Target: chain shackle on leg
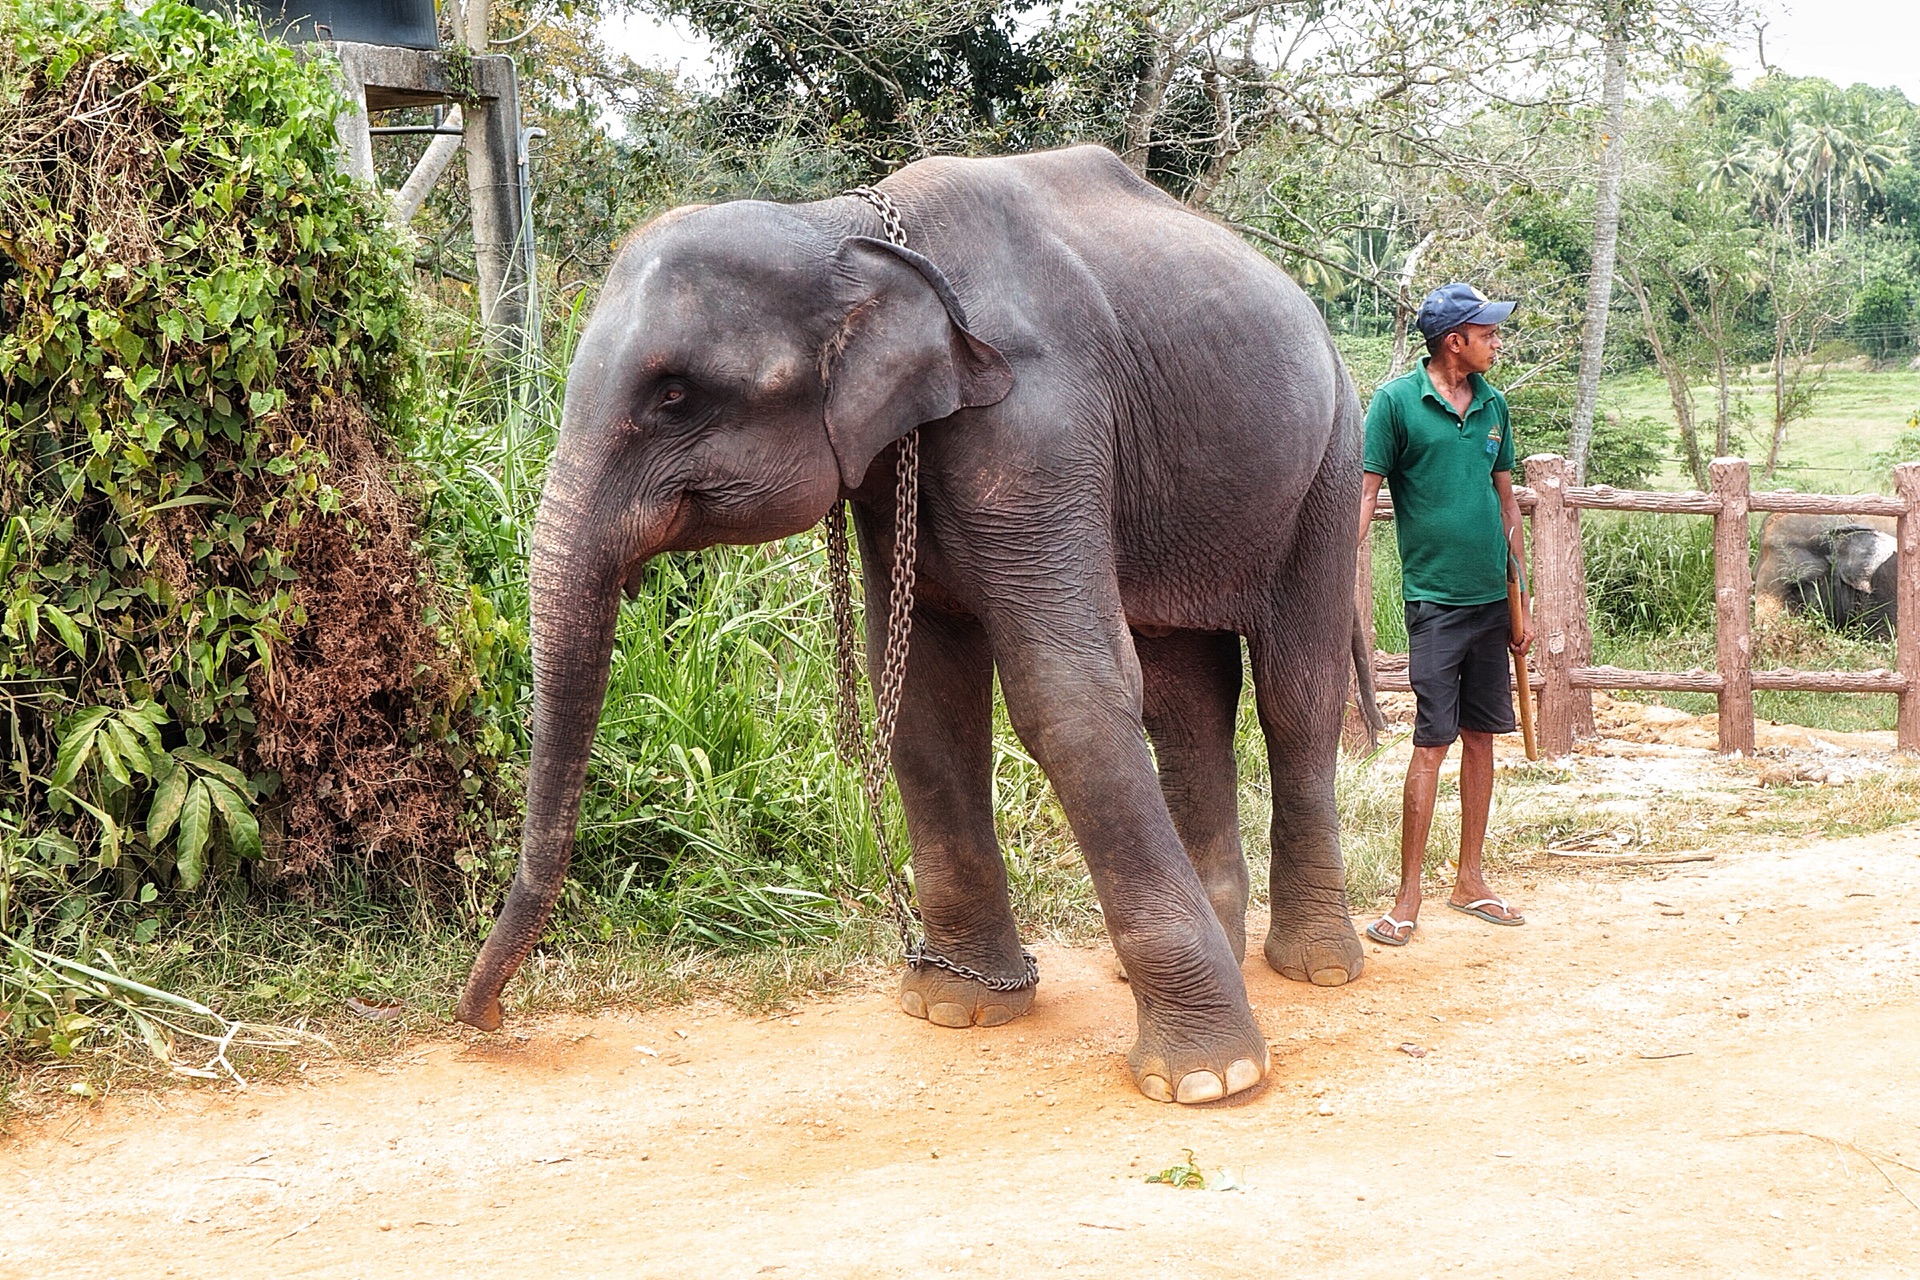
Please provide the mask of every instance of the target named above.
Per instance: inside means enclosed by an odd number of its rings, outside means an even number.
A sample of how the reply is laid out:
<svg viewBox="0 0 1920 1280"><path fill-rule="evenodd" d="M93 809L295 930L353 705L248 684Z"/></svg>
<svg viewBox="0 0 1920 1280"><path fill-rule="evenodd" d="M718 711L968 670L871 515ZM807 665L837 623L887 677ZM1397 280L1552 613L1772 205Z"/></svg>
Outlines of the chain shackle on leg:
<svg viewBox="0 0 1920 1280"><path fill-rule="evenodd" d="M894 538L887 617L880 668L875 688L875 721L871 737L863 729L859 701L859 658L854 633L850 556L844 504L836 503L826 520L830 599L835 628L836 745L843 759L857 769L885 875L890 906L900 933L903 955L909 966L936 968L976 982L989 990L1009 993L1038 983L1037 958L1023 950L1020 977L991 976L930 951L918 931L918 920L904 874L893 851L884 806L886 779L903 690L912 621L912 604L916 570L919 440L917 428L900 440L896 478Z"/></svg>

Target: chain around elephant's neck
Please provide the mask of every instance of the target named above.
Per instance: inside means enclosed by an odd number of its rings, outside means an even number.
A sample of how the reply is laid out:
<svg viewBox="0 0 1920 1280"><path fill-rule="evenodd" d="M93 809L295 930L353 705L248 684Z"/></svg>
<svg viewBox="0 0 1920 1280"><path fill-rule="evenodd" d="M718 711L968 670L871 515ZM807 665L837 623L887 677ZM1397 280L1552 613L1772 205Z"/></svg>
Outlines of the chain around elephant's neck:
<svg viewBox="0 0 1920 1280"><path fill-rule="evenodd" d="M884 806L886 778L902 695L912 620L912 603L917 557L917 514L919 483L919 443L917 427L899 440L889 607L879 679L874 690L875 720L871 738L862 729L859 691L859 660L855 638L845 503L835 502L825 522L829 567L829 589L836 635L835 659L837 695L836 740L841 757L858 769L888 888L890 905L900 932L904 959L910 966L937 968L970 979L994 991L1016 991L1038 982L1037 960L1023 950L1023 973L1016 978L990 976L930 951L919 931L910 893L890 840ZM885 192L864 185L846 193L870 203L881 218L889 241L906 248L904 222L898 206Z"/></svg>
<svg viewBox="0 0 1920 1280"><path fill-rule="evenodd" d="M864 185L849 190L846 194L861 199L873 207L881 218L887 238L890 242L903 248L907 247L903 216L898 206L887 193L874 186Z"/></svg>

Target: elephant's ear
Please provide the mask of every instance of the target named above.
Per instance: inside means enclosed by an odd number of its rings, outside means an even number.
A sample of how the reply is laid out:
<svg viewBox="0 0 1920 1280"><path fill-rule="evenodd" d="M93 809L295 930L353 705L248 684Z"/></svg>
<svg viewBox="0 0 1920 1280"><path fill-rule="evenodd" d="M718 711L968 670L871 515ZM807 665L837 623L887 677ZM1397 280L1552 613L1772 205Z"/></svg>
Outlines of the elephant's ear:
<svg viewBox="0 0 1920 1280"><path fill-rule="evenodd" d="M934 264L911 250L868 237L849 237L838 248L839 267L855 284L857 301L821 352L821 370L826 386L826 428L846 487L857 488L876 454L924 422L939 420L963 408L996 404L1013 389L1013 371L1001 352L968 331L965 312L948 281Z"/></svg>

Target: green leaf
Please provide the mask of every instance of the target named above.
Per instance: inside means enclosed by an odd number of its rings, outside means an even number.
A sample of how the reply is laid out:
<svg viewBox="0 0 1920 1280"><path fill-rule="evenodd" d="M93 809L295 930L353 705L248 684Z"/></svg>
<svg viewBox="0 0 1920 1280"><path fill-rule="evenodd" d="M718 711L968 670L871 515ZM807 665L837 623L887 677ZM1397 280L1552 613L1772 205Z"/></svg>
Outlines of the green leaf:
<svg viewBox="0 0 1920 1280"><path fill-rule="evenodd" d="M145 750L136 736L120 718L107 721L106 728L111 738L117 754L129 770L145 776L152 776L153 767Z"/></svg>
<svg viewBox="0 0 1920 1280"><path fill-rule="evenodd" d="M175 766L162 777L149 810L147 821L147 834L150 845L157 850L180 817L189 785L190 777L187 769Z"/></svg>
<svg viewBox="0 0 1920 1280"><path fill-rule="evenodd" d="M198 887L206 868L205 853L211 817L211 801L205 779L195 781L189 789L180 816L180 835L176 858L176 867L182 886L190 890Z"/></svg>
<svg viewBox="0 0 1920 1280"><path fill-rule="evenodd" d="M123 787L131 785L131 776L125 763L121 759L115 748L111 733L102 731L94 735L94 753L107 773L111 777Z"/></svg>
<svg viewBox="0 0 1920 1280"><path fill-rule="evenodd" d="M230 845L236 853L244 857L258 858L262 851L257 821L242 798L221 782L209 778L202 781L227 828Z"/></svg>
<svg viewBox="0 0 1920 1280"><path fill-rule="evenodd" d="M165 708L152 700L137 704L121 713L119 721L141 736L151 757L166 754L159 727L169 722L170 718ZM157 771L149 770L154 776L158 776Z"/></svg>
<svg viewBox="0 0 1920 1280"><path fill-rule="evenodd" d="M57 788L65 788L76 776L92 753L98 728L111 712L109 707L93 707L81 713L71 721L56 756L56 769L50 783Z"/></svg>
<svg viewBox="0 0 1920 1280"><path fill-rule="evenodd" d="M170 1047L165 1038L155 1025L137 1012L132 1012L132 1017L148 1049L160 1062L170 1064L172 1060Z"/></svg>
<svg viewBox="0 0 1920 1280"><path fill-rule="evenodd" d="M42 615L53 627L67 647L78 657L84 660L87 655L86 642L84 634L72 618L64 612L50 605L42 606Z"/></svg>
<svg viewBox="0 0 1920 1280"><path fill-rule="evenodd" d="M244 794L251 794L251 785L243 772L231 765L216 759L200 749L187 744L175 749L173 755L191 765L200 772L212 774Z"/></svg>

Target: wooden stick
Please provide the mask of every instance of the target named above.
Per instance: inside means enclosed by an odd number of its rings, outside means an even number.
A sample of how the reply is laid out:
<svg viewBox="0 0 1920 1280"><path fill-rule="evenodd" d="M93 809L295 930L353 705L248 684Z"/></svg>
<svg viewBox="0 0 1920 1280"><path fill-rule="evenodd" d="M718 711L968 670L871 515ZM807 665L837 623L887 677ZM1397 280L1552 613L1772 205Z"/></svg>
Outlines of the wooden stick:
<svg viewBox="0 0 1920 1280"><path fill-rule="evenodd" d="M1532 549L1536 639L1544 682L1539 699L1538 749L1552 758L1571 753L1574 733L1574 694L1570 679L1573 660L1570 641L1576 604L1570 597L1578 572L1572 559L1580 554L1578 545L1569 545L1573 530L1565 515L1564 495L1569 476L1566 461L1557 455L1535 455L1525 460L1525 476L1536 497Z"/></svg>
<svg viewBox="0 0 1920 1280"><path fill-rule="evenodd" d="M1527 757L1530 761L1540 758L1535 734L1531 691L1524 654L1510 649L1514 673L1514 686L1518 699L1519 718ZM1516 643L1525 633L1529 607L1525 597L1524 584L1519 580L1517 565L1509 554L1508 602L1510 617L1510 635Z"/></svg>

